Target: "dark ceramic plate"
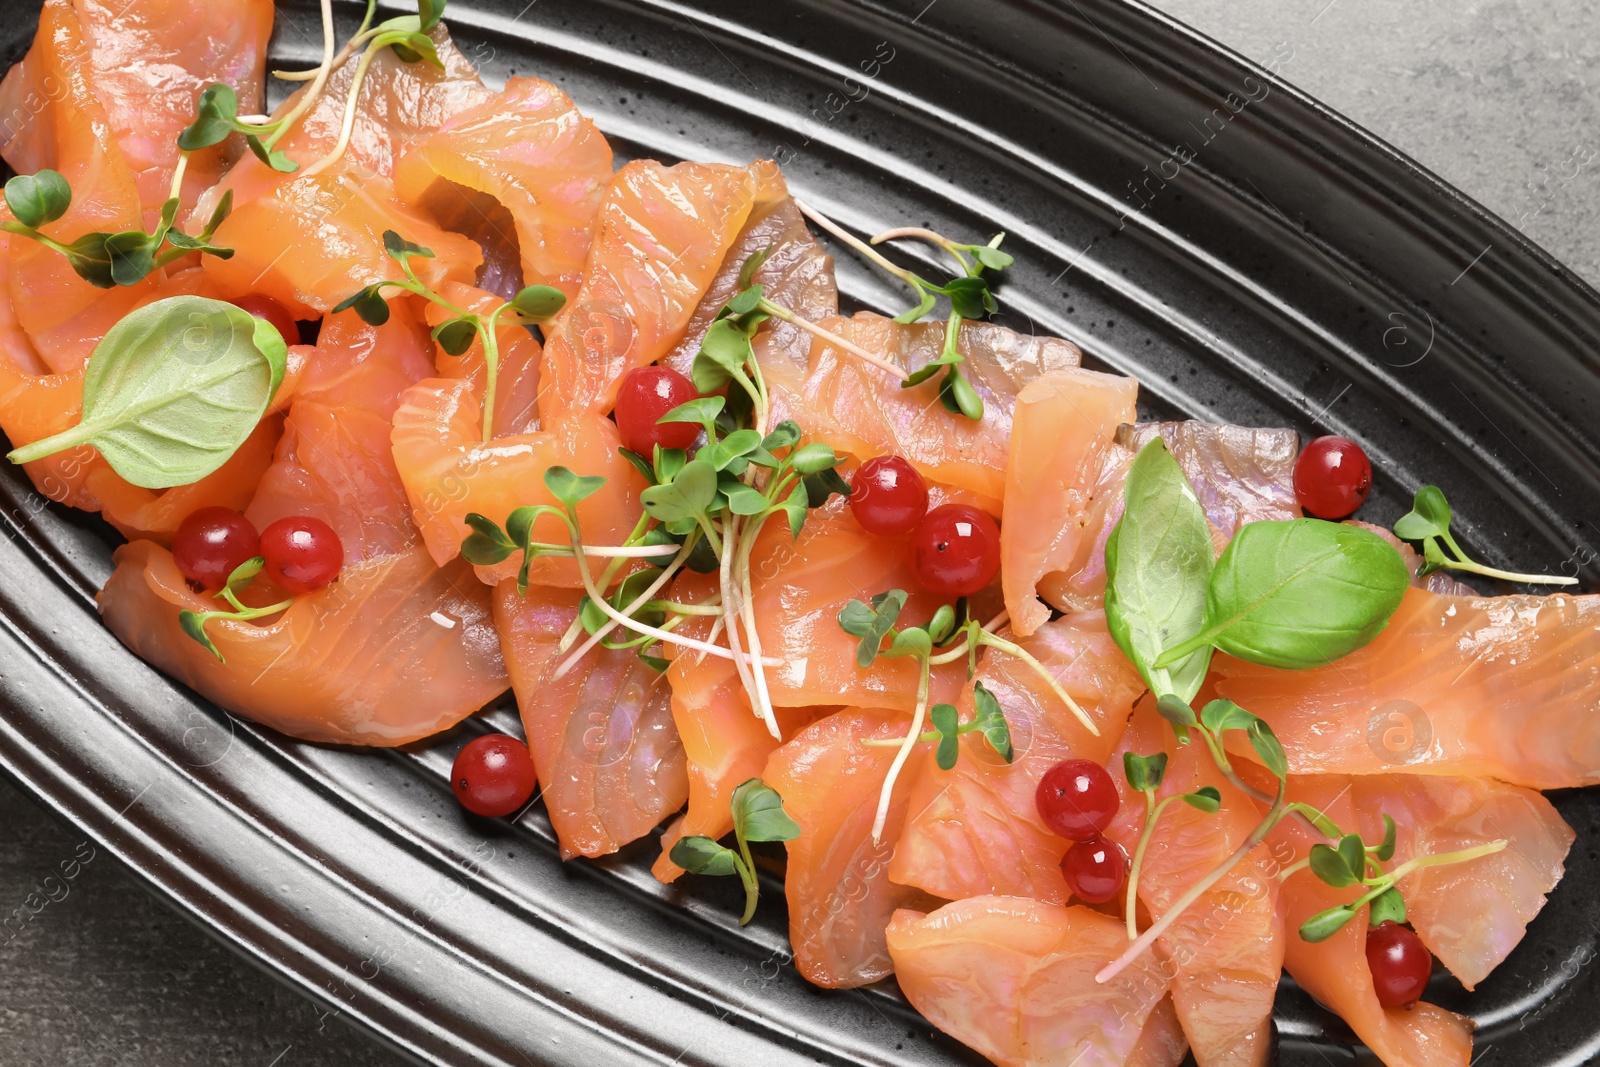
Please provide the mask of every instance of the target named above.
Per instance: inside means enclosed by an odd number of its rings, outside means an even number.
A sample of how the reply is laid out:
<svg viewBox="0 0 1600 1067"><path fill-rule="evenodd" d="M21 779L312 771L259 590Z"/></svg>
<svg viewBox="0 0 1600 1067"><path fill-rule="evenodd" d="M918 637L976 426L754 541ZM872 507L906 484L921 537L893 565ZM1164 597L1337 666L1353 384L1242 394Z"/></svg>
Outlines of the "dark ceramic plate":
<svg viewBox="0 0 1600 1067"><path fill-rule="evenodd" d="M1419 481L1446 486L1472 547L1493 562L1589 570L1600 544L1600 301L1591 289L1474 203L1270 75L1149 10L1109 0L708 3L695 8L662 0L455 0L448 22L491 81L519 72L554 79L631 155L736 160L777 156L799 193L859 230L912 222L971 236L1003 229L1018 260L1002 292L1006 324L1075 339L1096 363L1140 378L1145 413L1345 433L1367 446L1379 478L1365 517L1392 522ZM559 863L550 829L537 808L514 827L466 819L447 790L447 765L468 735L516 722L509 702L429 745L387 754L304 745L229 718L138 662L97 623L93 603L115 538L97 522L47 506L12 469L0 476L7 537L0 545L0 764L220 939L419 1060L455 1064L954 1064L980 1061L933 1030L888 987L833 994L808 987L787 963L782 894L771 877L758 921L740 931L729 887L702 881L671 891L650 878L651 841L601 863ZM1600 1046L1594 955L1600 919L1600 793L1556 798L1579 835L1564 883L1511 958L1472 996L1439 978L1429 998L1478 1019L1480 1064L1544 1065L1587 1061ZM1344 1026L1286 983L1277 1008L1282 1064L1359 1061ZM299 0L281 9L275 57L312 60L316 7ZM855 305L898 309L906 297L845 257L840 282ZM7 63L21 54L34 28L16 16L0 28Z"/></svg>

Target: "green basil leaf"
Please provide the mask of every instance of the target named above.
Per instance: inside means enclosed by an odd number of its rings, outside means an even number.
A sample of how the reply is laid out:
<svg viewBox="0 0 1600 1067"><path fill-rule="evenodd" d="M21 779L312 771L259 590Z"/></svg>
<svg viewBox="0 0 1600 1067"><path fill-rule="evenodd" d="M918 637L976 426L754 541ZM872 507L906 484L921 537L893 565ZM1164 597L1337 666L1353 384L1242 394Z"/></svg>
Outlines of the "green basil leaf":
<svg viewBox="0 0 1600 1067"><path fill-rule="evenodd" d="M731 797L731 810L736 832L744 841L772 842L793 840L800 835L800 827L784 812L780 795L759 778L752 778L737 786Z"/></svg>
<svg viewBox="0 0 1600 1067"><path fill-rule="evenodd" d="M1404 899L1397 887L1391 887L1369 902L1369 925L1374 928L1387 921L1404 924L1408 919Z"/></svg>
<svg viewBox="0 0 1600 1067"><path fill-rule="evenodd" d="M1401 539L1412 542L1421 542L1433 537L1442 538L1448 535L1452 519L1452 512L1443 492L1437 486L1423 485L1415 494L1412 510L1398 520L1394 526L1394 534Z"/></svg>
<svg viewBox="0 0 1600 1067"><path fill-rule="evenodd" d="M1157 661L1167 650L1201 631L1205 611L1207 583L1212 568L1213 545L1206 517L1183 472L1158 436L1143 447L1135 458L1125 484L1125 511L1106 543L1107 582L1104 605L1109 632L1157 698L1174 695L1186 713L1185 721L1168 718L1179 726L1194 725L1193 712L1186 707L1202 686L1212 657L1209 648L1203 648L1170 667L1157 667Z"/></svg>
<svg viewBox="0 0 1600 1067"><path fill-rule="evenodd" d="M673 846L669 853L670 860L689 873L713 876L724 876L736 874L735 855L731 850L706 837L700 836L688 836L679 839Z"/></svg>
<svg viewBox="0 0 1600 1067"><path fill-rule="evenodd" d="M670 482L646 489L639 496L645 511L658 521L669 522L680 520L698 521L719 494L717 472L708 464L695 459L684 465Z"/></svg>
<svg viewBox="0 0 1600 1067"><path fill-rule="evenodd" d="M1008 764L1014 761L1014 753L1008 721L994 696L980 681L976 681L974 690L975 720L988 743Z"/></svg>
<svg viewBox="0 0 1600 1067"><path fill-rule="evenodd" d="M1386 862L1392 859L1395 852L1397 840L1397 828L1393 819L1385 813L1381 816L1385 826L1385 834L1381 844L1372 850L1373 857L1382 862Z"/></svg>
<svg viewBox="0 0 1600 1067"><path fill-rule="evenodd" d="M418 0L418 8L419 30L425 32L430 30L439 23L446 6L446 0Z"/></svg>
<svg viewBox="0 0 1600 1067"><path fill-rule="evenodd" d="M1311 846L1309 857L1309 865L1311 870L1321 881L1335 888L1342 888L1356 883L1359 879L1359 874L1350 867L1344 854L1325 844L1318 843Z"/></svg>
<svg viewBox="0 0 1600 1067"><path fill-rule="evenodd" d="M1123 755L1124 774L1131 788L1137 791L1142 792L1158 788L1163 779L1168 760L1167 754L1159 752L1148 756L1139 755L1129 751Z"/></svg>
<svg viewBox="0 0 1600 1067"><path fill-rule="evenodd" d="M604 486L606 479L600 476L581 476L560 465L553 465L544 472L543 480L546 487L555 498L570 508L597 492Z"/></svg>
<svg viewBox="0 0 1600 1067"><path fill-rule="evenodd" d="M1399 553L1384 539L1357 527L1315 519L1258 521L1241 527L1218 561L1207 590L1204 630L1194 642L1209 643L1235 657L1258 664L1285 669L1310 669L1331 663L1367 644L1386 626L1410 584L1411 575Z"/></svg>
<svg viewBox="0 0 1600 1067"><path fill-rule="evenodd" d="M221 662L226 662L223 656L206 633L205 624L213 616L209 614L202 614L186 609L179 612L180 627L186 635L199 643L209 651Z"/></svg>
<svg viewBox="0 0 1600 1067"><path fill-rule="evenodd" d="M555 317L566 305L566 295L560 289L546 285L533 285L521 289L510 302L512 308L523 317L539 323L547 322Z"/></svg>
<svg viewBox="0 0 1600 1067"><path fill-rule="evenodd" d="M58 171L43 169L32 175L17 175L8 180L4 187L4 197L14 217L25 226L39 228L61 218L70 207L72 200L70 185Z"/></svg>
<svg viewBox="0 0 1600 1067"><path fill-rule="evenodd" d="M447 354L456 357L462 356L469 350L477 336L477 325L474 317L460 317L447 320L432 330L432 337Z"/></svg>
<svg viewBox="0 0 1600 1067"><path fill-rule="evenodd" d="M1318 913L1305 921L1299 928L1299 936L1308 943L1319 943L1333 936L1352 918L1354 913L1345 906L1337 906Z"/></svg>
<svg viewBox="0 0 1600 1067"><path fill-rule="evenodd" d="M1211 786L1204 786L1194 792L1181 795L1180 799L1192 807L1208 814L1214 813L1221 808L1221 795L1219 790Z"/></svg>
<svg viewBox="0 0 1600 1067"><path fill-rule="evenodd" d="M154 489L190 484L220 468L251 433L264 414L284 374L287 350L276 328L229 303L197 296L178 296L156 301L127 315L111 329L90 356L84 376L82 421L74 428L10 453L12 462L29 462L81 444L92 444L122 478L138 486Z"/></svg>
<svg viewBox="0 0 1600 1067"><path fill-rule="evenodd" d="M954 767L959 757L959 732L958 711L954 706L946 703L939 703L930 710L930 719L934 728L940 734L936 752L936 765L943 770L948 770Z"/></svg>

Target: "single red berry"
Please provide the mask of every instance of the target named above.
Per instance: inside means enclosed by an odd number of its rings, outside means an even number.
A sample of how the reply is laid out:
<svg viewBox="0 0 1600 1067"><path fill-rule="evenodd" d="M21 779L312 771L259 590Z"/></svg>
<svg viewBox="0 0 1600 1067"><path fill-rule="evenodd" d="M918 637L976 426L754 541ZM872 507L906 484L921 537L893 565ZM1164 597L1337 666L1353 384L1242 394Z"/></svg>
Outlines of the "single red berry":
<svg viewBox="0 0 1600 1067"><path fill-rule="evenodd" d="M264 571L273 582L291 594L307 594L323 588L337 577L344 561L344 551L338 534L322 520L306 516L282 518L270 524L260 534L260 553L264 560Z"/></svg>
<svg viewBox="0 0 1600 1067"><path fill-rule="evenodd" d="M1386 1008L1410 1007L1420 998L1432 973L1433 957L1414 931L1391 920L1387 920L1367 932L1366 955L1376 994L1381 1005Z"/></svg>
<svg viewBox="0 0 1600 1067"><path fill-rule="evenodd" d="M928 507L928 490L923 477L901 456L880 456L869 459L860 466L851 479L852 493L849 499L849 506L859 525L870 533L887 536L909 533L924 518Z"/></svg>
<svg viewBox="0 0 1600 1067"><path fill-rule="evenodd" d="M1119 843L1095 836L1088 840L1076 843L1068 849L1060 864L1063 876L1071 892L1085 903L1098 904L1111 900L1120 892L1126 879L1128 866L1127 854Z"/></svg>
<svg viewBox="0 0 1600 1067"><path fill-rule="evenodd" d="M296 345L300 343L299 328L293 316L281 303L270 297L259 294L250 294L231 301L234 305L254 316L264 320L276 327L286 346Z"/></svg>
<svg viewBox="0 0 1600 1067"><path fill-rule="evenodd" d="M659 418L674 408L697 398L699 394L687 377L667 367L647 366L629 371L621 381L614 409L614 415L624 447L647 458L653 457L655 444L665 448L688 449L700 434L698 423L658 423Z"/></svg>
<svg viewBox="0 0 1600 1067"><path fill-rule="evenodd" d="M1114 781L1104 767L1087 759L1067 759L1056 764L1044 773L1036 790L1036 806L1043 823L1056 834L1075 841L1086 841L1098 837L1110 824L1118 811L1120 800Z"/></svg>
<svg viewBox="0 0 1600 1067"><path fill-rule="evenodd" d="M913 531L910 544L913 571L924 588L938 595L949 597L967 596L981 591L993 581L1000 569L1000 531L993 519L981 510L966 504L945 504L929 512Z"/></svg>
<svg viewBox="0 0 1600 1067"><path fill-rule="evenodd" d="M173 559L183 577L206 591L216 591L224 586L230 574L240 565L260 554L260 538L253 524L240 512L224 507L213 506L197 509L184 519L175 533L172 548Z"/></svg>
<svg viewBox="0 0 1600 1067"><path fill-rule="evenodd" d="M536 786L536 771L527 746L513 737L502 734L491 734L476 738L464 746L454 761L451 774L452 789L461 805L475 814L490 817L500 817L512 814L528 802Z"/></svg>
<svg viewBox="0 0 1600 1067"><path fill-rule="evenodd" d="M1371 488L1372 470L1368 457L1358 444L1343 436L1324 436L1311 441L1300 454L1295 467L1293 479L1296 496L1302 509L1311 516L1328 520L1342 519L1354 513L1364 502Z"/></svg>

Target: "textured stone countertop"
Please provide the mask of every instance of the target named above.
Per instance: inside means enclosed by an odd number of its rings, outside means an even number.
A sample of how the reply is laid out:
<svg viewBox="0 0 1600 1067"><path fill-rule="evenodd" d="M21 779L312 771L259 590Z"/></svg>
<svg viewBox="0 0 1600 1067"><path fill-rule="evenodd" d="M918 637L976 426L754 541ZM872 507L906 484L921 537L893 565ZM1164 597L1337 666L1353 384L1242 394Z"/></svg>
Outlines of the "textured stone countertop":
<svg viewBox="0 0 1600 1067"><path fill-rule="evenodd" d="M1279 73L1404 151L1518 227L1593 284L1600 275L1600 10L1588 0L1208 0L1159 0L1156 6L1250 58L1265 62L1287 41L1294 52ZM9 1067L215 1067L324 1067L398 1064L403 1061L239 960L140 888L120 866L8 784L0 782L0 910L10 911L64 864L76 872L64 897L52 902L18 933L0 936L0 1058Z"/></svg>

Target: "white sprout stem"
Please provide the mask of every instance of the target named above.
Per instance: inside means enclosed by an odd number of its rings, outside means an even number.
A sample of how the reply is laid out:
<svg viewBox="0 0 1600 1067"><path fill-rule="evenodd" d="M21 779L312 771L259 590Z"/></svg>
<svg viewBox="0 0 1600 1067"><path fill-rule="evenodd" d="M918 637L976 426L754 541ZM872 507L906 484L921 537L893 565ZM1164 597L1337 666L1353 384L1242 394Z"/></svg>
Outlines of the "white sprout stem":
<svg viewBox="0 0 1600 1067"><path fill-rule="evenodd" d="M680 546L674 544L664 545L617 546L595 546L585 545L581 546L584 555L599 558L644 558L677 555L681 552Z"/></svg>
<svg viewBox="0 0 1600 1067"><path fill-rule="evenodd" d="M923 660L921 664L917 701L911 726L894 758L882 787L872 829L872 840L875 847L880 845L892 801L893 789L899 775L920 735L928 704L930 685L930 671L927 661Z"/></svg>
<svg viewBox="0 0 1600 1067"><path fill-rule="evenodd" d="M970 265L962 255L953 240L932 230L920 227L898 227L883 231L870 238L870 244L875 246L888 241L902 238L923 240L940 248L956 260L963 274L970 272Z"/></svg>
<svg viewBox="0 0 1600 1067"><path fill-rule="evenodd" d="M774 317L803 329L829 344L838 347L883 370L903 382L909 380L910 374L899 366L843 337L828 330L772 302L762 299L760 305L762 309Z"/></svg>
<svg viewBox="0 0 1600 1067"><path fill-rule="evenodd" d="M1170 796L1157 803L1152 789L1143 792L1146 800L1146 820L1131 861L1127 881L1125 912L1126 927L1130 941L1137 937L1136 911L1138 882L1148 847L1154 835L1155 826L1168 804L1175 798Z"/></svg>
<svg viewBox="0 0 1600 1067"><path fill-rule="evenodd" d="M1421 856L1408 861L1382 877L1378 882L1387 884L1383 888L1391 886L1418 869L1466 862L1503 851L1509 844L1508 839L1497 839L1485 844L1451 852Z"/></svg>
<svg viewBox="0 0 1600 1067"><path fill-rule="evenodd" d="M1044 665L1020 646L984 631L978 638L980 644L989 645L1020 659L1049 684L1054 694L1061 699L1080 722L1093 736L1100 737L1100 731L1096 725Z"/></svg>
<svg viewBox="0 0 1600 1067"><path fill-rule="evenodd" d="M578 556L580 577L589 596L601 612L616 623L638 633L654 637L665 644L672 644L703 651L709 654L739 662L736 653L727 648L710 644L696 639L680 636L663 629L642 623L619 612L609 603L595 586L584 557ZM780 665L781 661L774 660L771 665ZM574 548L579 547L574 537Z"/></svg>
<svg viewBox="0 0 1600 1067"><path fill-rule="evenodd" d="M311 177L330 167L342 157L350 142L358 110L360 94L366 72L373 60L381 49L370 45L362 55L352 79L339 139L330 152L300 172L299 178ZM324 0L325 4L332 0Z"/></svg>
<svg viewBox="0 0 1600 1067"><path fill-rule="evenodd" d="M794 205L810 220L894 276L909 284L914 284L912 274L881 255L878 251L841 227L799 198L793 198Z"/></svg>
<svg viewBox="0 0 1600 1067"><path fill-rule="evenodd" d="M1576 577L1511 572L1475 563L1469 560L1447 562L1447 567L1509 582L1524 584L1540 584L1560 586L1571 586L1579 583Z"/></svg>
<svg viewBox="0 0 1600 1067"><path fill-rule="evenodd" d="M187 151L180 152L178 161L174 169L169 195L169 199L178 199L181 193L182 185L189 159L189 155Z"/></svg>
<svg viewBox="0 0 1600 1067"><path fill-rule="evenodd" d="M335 52L335 30L332 8L332 0L320 0L324 34L324 47L322 63L313 74L311 84L304 91L299 101L281 121L277 130L262 143L270 152L292 127L310 108L323 89L332 71Z"/></svg>
<svg viewBox="0 0 1600 1067"><path fill-rule="evenodd" d="M688 557L693 548L687 546L676 551L675 557L651 585L623 610L623 614L631 617L632 613L648 602L666 585ZM598 629L559 666L552 678L559 679L567 673L594 647L620 624L612 620Z"/></svg>
<svg viewBox="0 0 1600 1067"><path fill-rule="evenodd" d="M744 657L744 648L739 631L742 605L739 586L734 580L733 570L735 553L725 547L719 558L719 583L723 607L722 621L727 636L729 648L734 652L734 661L741 684L750 697L753 711L757 710L755 680L752 672ZM738 516L730 515L724 528L724 540L729 544L736 544L742 519Z"/></svg>
<svg viewBox="0 0 1600 1067"><path fill-rule="evenodd" d="M737 546L738 556L735 567L739 585L740 615L748 637L749 653L752 658L751 671L755 684L756 710L775 739L781 740L781 732L777 723L765 675L760 637L757 629L749 576L749 563L752 549L766 516L761 516L752 520L749 531L741 530L741 538Z"/></svg>

